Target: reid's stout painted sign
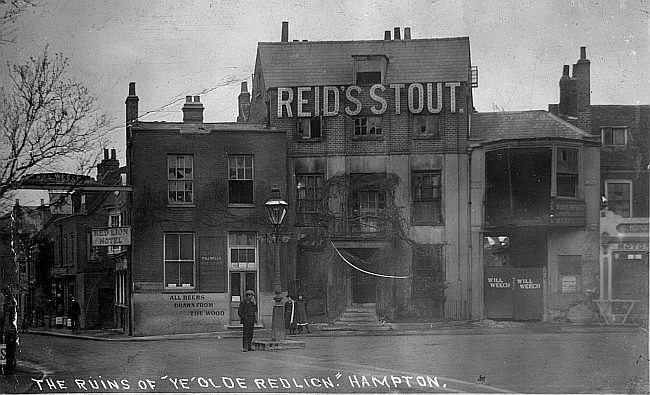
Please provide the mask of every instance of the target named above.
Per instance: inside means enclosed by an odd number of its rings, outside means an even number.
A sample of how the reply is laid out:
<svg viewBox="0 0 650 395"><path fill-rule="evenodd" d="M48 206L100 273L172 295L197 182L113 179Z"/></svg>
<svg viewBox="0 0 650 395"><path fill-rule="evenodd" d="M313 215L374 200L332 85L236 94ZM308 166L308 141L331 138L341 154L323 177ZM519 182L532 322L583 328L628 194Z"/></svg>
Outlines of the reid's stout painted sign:
<svg viewBox="0 0 650 395"><path fill-rule="evenodd" d="M352 116L358 115L363 109L363 105L360 99L364 88L356 85L349 86L283 87L277 88L277 114L278 118L287 117L294 117L292 107L295 101L296 112L298 117L325 116L333 116L338 114L343 110L347 115ZM406 95L408 111L414 114L426 113L435 114L443 111L444 96L449 97L449 111L455 114L457 89L461 86L461 82L432 83L391 84L387 86L380 84L374 84L368 90L368 94L374 102L370 107L370 111L376 115L381 115L388 111L392 111L398 115L402 113L402 95ZM394 100L394 108L390 109L387 98L392 96ZM305 110L307 107L314 108L314 112Z"/></svg>

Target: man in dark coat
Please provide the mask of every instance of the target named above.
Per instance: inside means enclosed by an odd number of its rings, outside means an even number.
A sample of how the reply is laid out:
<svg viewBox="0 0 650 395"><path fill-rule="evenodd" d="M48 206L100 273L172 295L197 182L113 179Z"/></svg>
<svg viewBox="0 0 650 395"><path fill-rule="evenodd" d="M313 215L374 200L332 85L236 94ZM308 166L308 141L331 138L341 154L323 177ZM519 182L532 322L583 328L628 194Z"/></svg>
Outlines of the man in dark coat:
<svg viewBox="0 0 650 395"><path fill-rule="evenodd" d="M245 294L245 298L240 303L238 310L238 314L243 327L243 352L250 351L255 351L252 347L252 342L255 322L258 309L256 304L254 291L248 290Z"/></svg>
<svg viewBox="0 0 650 395"><path fill-rule="evenodd" d="M81 313L81 309L79 304L73 295L69 304L68 315L70 316L71 322L72 327L71 328L73 332L77 332L79 328L79 317Z"/></svg>

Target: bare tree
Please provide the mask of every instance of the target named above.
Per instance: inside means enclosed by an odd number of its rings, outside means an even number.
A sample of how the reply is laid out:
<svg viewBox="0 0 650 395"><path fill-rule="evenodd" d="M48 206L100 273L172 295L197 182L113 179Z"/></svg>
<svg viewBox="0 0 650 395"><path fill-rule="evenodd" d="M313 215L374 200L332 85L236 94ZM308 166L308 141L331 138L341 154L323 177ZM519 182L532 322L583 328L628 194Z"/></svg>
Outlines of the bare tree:
<svg viewBox="0 0 650 395"><path fill-rule="evenodd" d="M25 177L37 172L61 172L75 164L77 169L72 169L76 174L88 174L97 162L107 122L106 117L98 110L95 99L85 86L70 79L65 75L69 60L59 53L50 59L46 49L42 58L32 58L23 65L8 65L8 87L0 89L0 199L9 192L18 188Z"/></svg>
<svg viewBox="0 0 650 395"><path fill-rule="evenodd" d="M3 44L13 42L17 29L15 23L20 16L26 12L29 8L38 6L40 2L39 0L0 0L0 44Z"/></svg>

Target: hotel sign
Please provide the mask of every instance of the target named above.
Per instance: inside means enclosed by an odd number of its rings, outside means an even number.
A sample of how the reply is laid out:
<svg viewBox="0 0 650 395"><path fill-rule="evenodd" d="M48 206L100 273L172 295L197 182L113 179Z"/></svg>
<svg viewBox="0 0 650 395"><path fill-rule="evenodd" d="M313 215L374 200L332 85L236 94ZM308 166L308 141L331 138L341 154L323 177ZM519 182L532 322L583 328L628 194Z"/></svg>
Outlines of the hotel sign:
<svg viewBox="0 0 650 395"><path fill-rule="evenodd" d="M131 245L131 227L109 227L111 228L92 229L92 247L111 246L126 246Z"/></svg>
<svg viewBox="0 0 650 395"><path fill-rule="evenodd" d="M550 224L558 226L586 226L586 206L584 202L574 202L552 201L550 208Z"/></svg>
<svg viewBox="0 0 650 395"><path fill-rule="evenodd" d="M277 89L277 114L278 118L287 117L293 117L292 104L296 109L296 117L327 116L338 115L341 111L350 116L358 115L363 109L361 97L369 96L374 103L370 106L370 111L377 116L389 111L398 115L406 109L402 108L402 96L406 97L408 111L414 114L427 113L433 114L440 113L443 109L443 103L448 103L451 114L456 112L456 103L457 89L461 86L461 82L447 82L445 83L432 83L390 84L386 86L382 84L374 84L364 93L364 88L356 85L345 86L301 87L281 87ZM388 100L392 96L395 108L389 108ZM314 112L305 110L313 107ZM442 100L445 96L449 100Z"/></svg>

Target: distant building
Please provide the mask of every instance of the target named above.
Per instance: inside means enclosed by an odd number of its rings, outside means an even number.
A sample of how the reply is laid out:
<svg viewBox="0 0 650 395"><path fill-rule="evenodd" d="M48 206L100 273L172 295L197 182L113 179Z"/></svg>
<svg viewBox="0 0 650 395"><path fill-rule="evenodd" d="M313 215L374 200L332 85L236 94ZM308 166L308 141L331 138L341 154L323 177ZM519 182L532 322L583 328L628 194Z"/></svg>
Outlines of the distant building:
<svg viewBox="0 0 650 395"><path fill-rule="evenodd" d="M569 66L565 65L559 85L561 103L549 105L549 111L588 131L601 142L600 189L603 204L600 225L600 273L599 302L608 320L613 323L620 323L629 314L627 321L648 325L648 239L649 207L650 105L592 105L590 99L590 84L589 61L586 56L586 48L582 46L579 60L573 67L573 73L569 76Z"/></svg>
<svg viewBox="0 0 650 395"><path fill-rule="evenodd" d="M188 96L183 107L183 122L138 122L138 98L135 93L135 83L131 83L126 101L127 137L127 180L133 191L130 206L133 245L130 250L130 273L133 286L132 303L132 333L136 336L159 334L206 332L241 326L237 308L247 289L255 291L259 305L258 324L271 327L276 257L275 244L270 244L272 228L264 205L274 184L286 195L286 150L284 133L263 124L237 123L203 123L203 106L199 96ZM287 284L290 264L295 261L285 247L280 250L282 283ZM292 218L290 214L285 221L287 229L291 229Z"/></svg>

